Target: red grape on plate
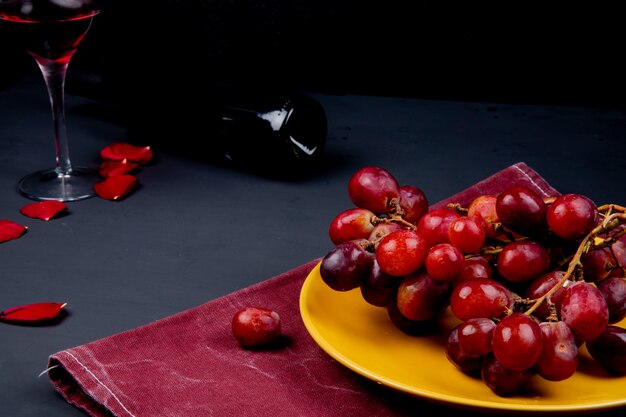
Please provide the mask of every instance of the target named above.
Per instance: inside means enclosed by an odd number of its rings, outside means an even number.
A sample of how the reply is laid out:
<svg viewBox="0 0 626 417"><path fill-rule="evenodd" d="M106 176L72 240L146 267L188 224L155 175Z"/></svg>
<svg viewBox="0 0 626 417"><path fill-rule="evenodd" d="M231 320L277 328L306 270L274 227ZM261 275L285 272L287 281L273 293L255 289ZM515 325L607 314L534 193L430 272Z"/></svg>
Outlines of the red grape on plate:
<svg viewBox="0 0 626 417"><path fill-rule="evenodd" d="M570 377L576 372L578 364L578 347L575 338L568 325L562 321L547 321L539 324L542 334L543 349L537 363L537 371L540 376L549 381L559 381L564 380Z"/></svg>
<svg viewBox="0 0 626 417"><path fill-rule="evenodd" d="M476 256L474 257L466 258L463 266L457 280L463 280L475 278L487 278L492 279L494 276L494 268L492 264L483 256Z"/></svg>
<svg viewBox="0 0 626 417"><path fill-rule="evenodd" d="M497 198L495 196L487 195L482 195L475 198L468 207L467 216L482 222L487 237L494 238L500 234L498 230L500 222L496 210L496 202Z"/></svg>
<svg viewBox="0 0 626 417"><path fill-rule="evenodd" d="M564 289L561 299L561 305L560 309L561 319L569 326L577 340L581 342L594 339L602 333L608 324L609 314L608 306L604 297L600 291L592 284L582 281L578 281Z"/></svg>
<svg viewBox="0 0 626 417"><path fill-rule="evenodd" d="M496 324L492 319L484 318L472 318L459 325L459 330L458 339L460 347L466 355L474 357L482 357L492 352L492 337Z"/></svg>
<svg viewBox="0 0 626 417"><path fill-rule="evenodd" d="M390 323L409 337L442 336L441 331L448 331L443 347L448 361L462 372L480 378L496 395L507 397L521 393L533 376L556 382L572 377L578 369L580 348L587 349L591 358L584 356L585 366L592 358L612 374L626 375L626 329L619 327L626 316L626 207L615 204L597 205L583 194L546 195L539 188L512 183L496 195L479 195L470 201L452 201L447 205L431 209L423 189L411 184L402 186L388 170L375 166L366 166L354 172L348 183L348 196L356 207L341 212L331 221L328 233L335 246L322 259L319 271L322 279L331 289L344 292L359 289L363 303L386 309ZM535 402L534 387L529 386L528 398ZM453 326L448 318L461 322ZM366 320L362 316L350 320Z"/></svg>
<svg viewBox="0 0 626 417"><path fill-rule="evenodd" d="M592 230L596 225L598 221L598 214L597 207L593 201L584 195L570 193L557 197L555 201L550 205L547 211L547 222L551 230L561 238L571 240L581 238Z"/></svg>
<svg viewBox="0 0 626 417"><path fill-rule="evenodd" d="M533 371L530 369L520 371L512 370L504 366L493 354L489 354L483 359L481 367L481 377L486 386L499 396L504 397L509 397L518 393L524 388L533 375Z"/></svg>
<svg viewBox="0 0 626 417"><path fill-rule="evenodd" d="M451 222L448 232L448 236L451 243L464 253L479 252L485 243L486 234L484 225L480 220L465 216L461 216Z"/></svg>
<svg viewBox="0 0 626 417"><path fill-rule="evenodd" d="M506 315L513 305L513 296L510 290L500 283L491 279L477 278L460 281L453 289L450 299L450 306L454 315L461 320L468 320L472 318L482 317L487 318L500 318Z"/></svg>
<svg viewBox="0 0 626 417"><path fill-rule="evenodd" d="M448 232L452 221L462 216L452 209L446 208L432 209L422 216L417 225L417 231L426 239L430 246L440 243L450 243Z"/></svg>
<svg viewBox="0 0 626 417"><path fill-rule="evenodd" d="M361 282L360 288L363 299L369 304L380 307L385 307L396 302L396 296L398 287L401 281L400 277L392 276L383 272L380 268L375 258L374 258L370 269Z"/></svg>
<svg viewBox="0 0 626 417"><path fill-rule="evenodd" d="M538 322L530 316L522 313L513 313L503 318L498 324L493 331L492 340L492 347L494 356L501 362L503 366L511 370L520 371L531 369L535 365L541 354L543 346L542 341L542 333Z"/></svg>
<svg viewBox="0 0 626 417"><path fill-rule="evenodd" d="M508 281L516 283L529 281L547 272L550 266L550 257L548 251L539 243L529 240L522 240L506 244L498 256L497 263L497 269L500 275Z"/></svg>
<svg viewBox="0 0 626 417"><path fill-rule="evenodd" d="M374 222L376 218L375 214L366 209L360 208L354 208L341 211L331 222L329 228L329 236L333 244L338 244L344 241L369 238L375 227Z"/></svg>
<svg viewBox="0 0 626 417"><path fill-rule="evenodd" d="M565 272L563 271L556 270L554 271L550 271L533 280L528 287L526 291L526 296L530 299L538 299L546 294L550 291L564 278ZM551 302L554 307L554 313L556 314L557 318L560 317L560 303L562 294L564 289L571 281L566 281L565 284L554 291L549 300L545 300L534 310L534 315L541 320L545 320L551 315L550 304Z"/></svg>
<svg viewBox="0 0 626 417"><path fill-rule="evenodd" d="M397 222L381 222L375 225L373 229L368 238L369 241L375 242L380 240L387 235L393 232L405 229L404 226Z"/></svg>
<svg viewBox="0 0 626 417"><path fill-rule="evenodd" d="M403 315L399 310L397 303L392 303L387 308L388 316L391 322L397 329L410 336L418 336L434 334L438 331L436 320L412 320Z"/></svg>
<svg viewBox="0 0 626 417"><path fill-rule="evenodd" d="M503 191L497 196L496 205L496 213L503 226L516 233L526 236L535 237L543 235L547 229L547 221L546 219L547 207L543 199L534 191L526 187L518 186L512 186Z"/></svg>
<svg viewBox="0 0 626 417"><path fill-rule="evenodd" d="M397 294L397 302L398 310L406 317L411 320L418 321L437 319L449 304L450 284L449 282L435 280L424 272L418 272L405 277L400 284Z"/></svg>
<svg viewBox="0 0 626 417"><path fill-rule="evenodd" d="M611 277L599 283L597 287L604 297L606 301L609 313L609 323L612 324L617 323L626 318L626 278L618 277Z"/></svg>
<svg viewBox="0 0 626 417"><path fill-rule="evenodd" d="M376 249L375 255L380 267L382 271L390 275L397 276L402 276L407 275L419 269L424 265L428 250L428 245L422 235L413 230L407 229L394 232L387 235L381 240Z"/></svg>
<svg viewBox="0 0 626 417"><path fill-rule="evenodd" d="M442 243L431 247L427 255L425 263L426 269L429 275L435 279L445 281L452 281L458 278L465 264L465 260L460 250L456 247L447 243Z"/></svg>
<svg viewBox="0 0 626 417"><path fill-rule="evenodd" d="M445 351L447 359L462 372L466 374L472 374L480 370L481 366L481 358L476 356L471 356L465 353L461 348L458 337L461 324L455 327L449 334L445 344Z"/></svg>
<svg viewBox="0 0 626 417"><path fill-rule="evenodd" d="M389 213L394 211L399 202L400 194L399 184L393 175L386 169L374 166L368 166L360 169L351 176L348 185L348 195L352 202L358 207L367 209L377 214Z"/></svg>
<svg viewBox="0 0 626 417"><path fill-rule="evenodd" d="M340 243L330 250L321 261L320 272L322 279L329 287L337 291L348 291L358 287L369 272L371 268L373 259L373 255L366 250L364 246L367 244L367 240L352 240Z"/></svg>
<svg viewBox="0 0 626 417"><path fill-rule="evenodd" d="M584 279L588 282L599 282L609 277L617 267L618 262L614 255L613 251L608 247L603 247L590 250L582 255L581 260Z"/></svg>
<svg viewBox="0 0 626 417"><path fill-rule="evenodd" d="M591 356L612 374L621 375L626 375L626 329L613 325L609 325L599 336L592 340L586 342L586 346Z"/></svg>
<svg viewBox="0 0 626 417"><path fill-rule="evenodd" d="M407 185L399 187L400 195L399 203L400 207L404 213L403 219L413 224L417 224L420 219L428 210L429 206L428 200L424 192L419 188L414 186Z"/></svg>

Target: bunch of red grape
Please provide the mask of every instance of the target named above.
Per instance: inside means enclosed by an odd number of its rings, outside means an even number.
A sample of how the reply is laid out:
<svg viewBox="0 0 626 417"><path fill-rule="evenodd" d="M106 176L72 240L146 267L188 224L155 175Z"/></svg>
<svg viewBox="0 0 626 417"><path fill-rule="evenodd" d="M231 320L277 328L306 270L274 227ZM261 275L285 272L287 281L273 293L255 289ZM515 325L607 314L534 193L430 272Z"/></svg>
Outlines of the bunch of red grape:
<svg viewBox="0 0 626 417"><path fill-rule="evenodd" d="M578 367L579 348L585 345L591 357L612 374L626 374L626 329L617 325L626 317L626 208L615 204L600 206L584 195L571 193L544 199L528 187L512 186L496 195L480 195L466 207L456 204L431 209L423 190L413 186L401 186L389 171L373 165L358 170L348 181L348 195L356 207L341 212L330 223L329 236L334 245L320 263L320 278L335 291L359 290L368 304L387 309L391 322L407 335L418 335L438 329L438 320L448 308L460 323L449 333L445 346L445 355L460 371L480 377L491 390L502 397L518 393L534 374L551 381L561 381L573 375Z"/></svg>

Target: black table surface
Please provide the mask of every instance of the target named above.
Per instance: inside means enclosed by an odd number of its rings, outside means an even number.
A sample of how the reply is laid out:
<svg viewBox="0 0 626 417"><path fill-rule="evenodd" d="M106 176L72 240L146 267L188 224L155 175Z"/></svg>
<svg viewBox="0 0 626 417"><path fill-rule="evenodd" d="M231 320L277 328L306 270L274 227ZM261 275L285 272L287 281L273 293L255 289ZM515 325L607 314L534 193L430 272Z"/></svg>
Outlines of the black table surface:
<svg viewBox="0 0 626 417"><path fill-rule="evenodd" d="M19 239L0 244L0 309L40 301L68 301L68 316L53 326L19 326L0 323L0 415L15 417L84 415L61 399L45 376L39 377L52 353L127 330L190 308L271 277L325 254L331 246L327 233L329 223L337 213L352 206L347 195L347 180L356 169L369 164L388 168L401 183L421 187L432 203L445 198L512 164L523 160L560 191L584 193L599 203L626 203L626 112L624 108L581 107L429 100L372 96L312 94L327 110L329 133L325 153L317 168L295 179L261 175L153 146L156 160L136 173L141 187L119 203L96 198L71 203L68 215L46 222L21 216L18 209L31 201L16 193L15 182L25 174L54 164L54 153L49 104L41 78L26 76L0 89L0 218L13 220L28 227L27 233ZM98 150L112 142L129 139L127 119L117 117L115 108L87 97L67 96L67 119L73 163L98 164ZM173 136L166 141L186 143L190 149L197 138ZM152 146L153 136L135 137L136 142Z"/></svg>

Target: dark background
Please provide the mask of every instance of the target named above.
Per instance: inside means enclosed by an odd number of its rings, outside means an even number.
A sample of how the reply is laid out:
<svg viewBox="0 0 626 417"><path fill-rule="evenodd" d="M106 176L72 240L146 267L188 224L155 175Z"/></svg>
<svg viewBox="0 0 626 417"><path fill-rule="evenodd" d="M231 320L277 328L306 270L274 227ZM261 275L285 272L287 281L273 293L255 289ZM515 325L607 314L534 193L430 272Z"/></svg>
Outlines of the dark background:
<svg viewBox="0 0 626 417"><path fill-rule="evenodd" d="M0 309L42 300L68 301L70 314L57 326L2 326L0 333L0 416L51 417L84 416L58 396L45 377L39 377L50 354L149 323L257 283L324 255L330 248L327 226L338 212L352 206L345 191L348 178L359 168L370 164L388 168L402 183L420 186L435 203L518 161L526 162L560 192L580 192L600 203L624 203L626 116L623 82L623 15L617 7L594 3L513 1L501 2L369 2L317 0L247 1L109 0L70 65L66 102L73 161L93 165L99 164L98 150L114 141L135 139L137 144L154 146L155 162L137 171L140 187L124 201L114 202L94 198L72 204L70 215L47 223L23 217L17 209L29 202L15 191L15 183L23 174L52 165L54 151L50 128L50 110L43 83L33 60L3 32L0 39L0 216L28 225L27 235L0 246ZM328 116L328 142L323 158L309 176L279 180L205 162L200 156L214 145L202 124L214 99L251 87L270 90L288 89L309 91L324 107ZM441 407L439 415L466 415L469 411ZM594 413L605 417L623 415L623 408ZM184 128L193 133L169 135L164 131ZM179 156L177 149L188 143L191 151Z"/></svg>
<svg viewBox="0 0 626 417"><path fill-rule="evenodd" d="M74 59L67 84L68 92L129 104L139 97L153 96L161 106L182 95L207 99L215 88L224 89L245 87L293 89L336 94L358 94L443 99L573 105L623 105L625 101L623 75L626 68L621 58L626 29L619 19L618 2L608 2L470 1L439 1L273 0L150 0L128 1L108 0ZM0 33L3 80L0 85L7 83L16 75L36 68L31 59Z"/></svg>

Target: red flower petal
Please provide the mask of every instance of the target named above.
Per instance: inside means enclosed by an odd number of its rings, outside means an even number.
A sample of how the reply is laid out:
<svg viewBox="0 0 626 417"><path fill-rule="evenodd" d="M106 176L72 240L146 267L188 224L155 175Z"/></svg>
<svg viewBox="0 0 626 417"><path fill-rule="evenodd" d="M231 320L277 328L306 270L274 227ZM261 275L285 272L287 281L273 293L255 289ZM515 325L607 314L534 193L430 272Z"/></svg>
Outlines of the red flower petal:
<svg viewBox="0 0 626 417"><path fill-rule="evenodd" d="M99 197L109 200L119 200L132 192L136 186L137 180L133 175L123 174L110 177L94 185L94 190Z"/></svg>
<svg viewBox="0 0 626 417"><path fill-rule="evenodd" d="M19 238L27 229L27 227L16 223L9 220L0 219L0 243L10 240Z"/></svg>
<svg viewBox="0 0 626 417"><path fill-rule="evenodd" d="M127 174L134 170L134 169L138 167L138 163L130 162L127 158L120 161L116 160L106 160L102 162L99 168L99 173L102 177L106 178L118 175Z"/></svg>
<svg viewBox="0 0 626 417"><path fill-rule="evenodd" d="M52 200L44 201L32 203L22 207L19 212L28 217L41 219L42 220L47 221L51 219L61 212L67 210L68 206L64 203L60 201Z"/></svg>
<svg viewBox="0 0 626 417"><path fill-rule="evenodd" d="M153 156L153 152L149 146L142 147L120 142L116 142L102 149L100 153L101 158L105 160L113 160L120 161L127 159L128 161L140 164L144 164L151 160Z"/></svg>
<svg viewBox="0 0 626 417"><path fill-rule="evenodd" d="M30 304L8 308L0 313L0 320L8 322L33 322L50 320L58 316L67 303L42 302L44 303L40 303Z"/></svg>

